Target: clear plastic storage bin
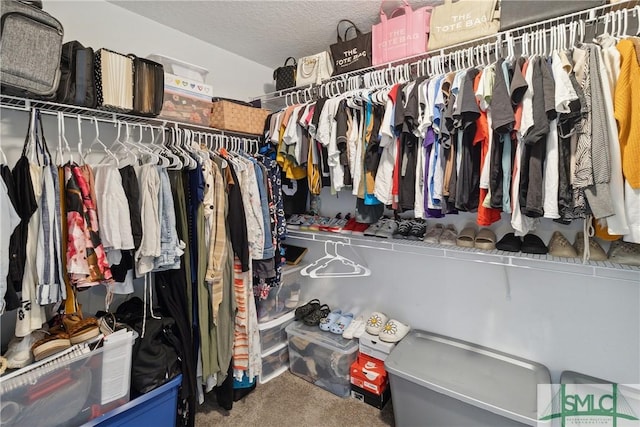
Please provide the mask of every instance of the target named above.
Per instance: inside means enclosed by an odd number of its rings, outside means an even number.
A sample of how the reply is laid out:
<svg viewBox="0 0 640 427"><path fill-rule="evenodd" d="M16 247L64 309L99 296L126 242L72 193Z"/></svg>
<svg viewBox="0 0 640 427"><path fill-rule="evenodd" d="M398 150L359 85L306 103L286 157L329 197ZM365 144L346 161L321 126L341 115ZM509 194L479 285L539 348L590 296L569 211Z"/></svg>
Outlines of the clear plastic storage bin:
<svg viewBox="0 0 640 427"><path fill-rule="evenodd" d="M299 272L304 265L298 265L292 267L288 266L283 269L281 285L271 289L267 298L263 300L258 300L256 304L258 319L260 323L268 322L285 314L294 310L299 305L300 285L300 276Z"/></svg>
<svg viewBox="0 0 640 427"><path fill-rule="evenodd" d="M196 81L201 83L205 83L209 70L203 67L196 65L177 59L163 55L157 54L150 54L146 58L159 63L162 64L165 72Z"/></svg>
<svg viewBox="0 0 640 427"><path fill-rule="evenodd" d="M349 397L351 388L350 381L350 367L357 357L358 345L356 340L348 340L337 334L320 330L317 326L307 326L300 322L295 322L286 327L289 343L289 355L290 371L294 374L331 392L341 397Z"/></svg>
<svg viewBox="0 0 640 427"><path fill-rule="evenodd" d="M276 373L282 373L289 367L289 356L287 343L285 343L267 352L262 354L262 377L266 379L271 379L276 376Z"/></svg>
<svg viewBox="0 0 640 427"><path fill-rule="evenodd" d="M265 354L269 352L273 349L287 344L287 335L285 329L295 318L295 313L292 311L278 318L272 320L268 322L259 324L259 330L262 353Z"/></svg>
<svg viewBox="0 0 640 427"><path fill-rule="evenodd" d="M34 367L17 375L8 374L0 380L0 394L2 419L1 426L45 427L77 426L129 402L131 355L132 340L119 340L109 347L105 347L83 354L77 351L73 357L69 353L61 352L33 365Z"/></svg>

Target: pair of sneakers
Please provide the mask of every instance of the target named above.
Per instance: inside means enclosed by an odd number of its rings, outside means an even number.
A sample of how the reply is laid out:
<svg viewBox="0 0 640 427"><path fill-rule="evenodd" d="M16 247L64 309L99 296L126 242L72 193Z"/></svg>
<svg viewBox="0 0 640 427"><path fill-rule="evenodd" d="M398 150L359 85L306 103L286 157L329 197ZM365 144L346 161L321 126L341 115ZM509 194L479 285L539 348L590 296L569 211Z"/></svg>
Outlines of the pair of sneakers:
<svg viewBox="0 0 640 427"><path fill-rule="evenodd" d="M373 336L378 336L381 341L392 343L397 343L408 334L410 330L410 326L398 321L394 319L390 319L387 315L381 312L373 312L367 320L365 329L367 333Z"/></svg>
<svg viewBox="0 0 640 427"><path fill-rule="evenodd" d="M392 237L398 239L417 240L421 240L425 234L426 230L426 224L424 220L420 219L405 219L399 221L397 229Z"/></svg>

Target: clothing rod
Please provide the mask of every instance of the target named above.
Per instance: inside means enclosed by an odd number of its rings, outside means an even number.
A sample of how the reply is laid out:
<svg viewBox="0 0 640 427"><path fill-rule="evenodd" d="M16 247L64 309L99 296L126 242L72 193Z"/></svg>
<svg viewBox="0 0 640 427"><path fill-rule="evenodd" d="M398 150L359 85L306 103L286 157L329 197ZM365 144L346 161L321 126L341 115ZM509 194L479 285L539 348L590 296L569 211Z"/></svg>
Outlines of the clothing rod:
<svg viewBox="0 0 640 427"><path fill-rule="evenodd" d="M519 36L528 30L535 30L580 19L586 23L594 24L605 19L606 13L610 11L625 10L627 14L636 11L635 7L640 5L640 0L626 0L612 4L608 4L537 22L468 41L456 44L430 52L425 52L398 60L339 75L319 84L293 90L289 89L264 95L253 99L265 102L274 101L284 97L293 95L298 99L306 89L315 90L320 87L336 82L342 82L346 87L346 81L351 77L357 76L361 78L365 74L405 65L407 62L412 66L417 66L421 60L434 56L445 57L454 52L465 48L492 43L498 43L502 46L506 41L506 35Z"/></svg>
<svg viewBox="0 0 640 427"><path fill-rule="evenodd" d="M98 122L115 125L119 122L133 126L143 125L150 126L159 130L173 128L188 129L197 132L227 136L231 136L250 139L257 142L260 138L254 134L248 134L240 132L232 132L210 127L203 126L189 123L184 123L158 118L134 116L129 114L86 108L87 107L74 106L46 101L35 100L5 95L2 95L0 99L0 108L18 111L28 112L32 109L39 109L41 114L52 115L56 115L61 112L65 118L72 119L79 119L90 121L97 120Z"/></svg>

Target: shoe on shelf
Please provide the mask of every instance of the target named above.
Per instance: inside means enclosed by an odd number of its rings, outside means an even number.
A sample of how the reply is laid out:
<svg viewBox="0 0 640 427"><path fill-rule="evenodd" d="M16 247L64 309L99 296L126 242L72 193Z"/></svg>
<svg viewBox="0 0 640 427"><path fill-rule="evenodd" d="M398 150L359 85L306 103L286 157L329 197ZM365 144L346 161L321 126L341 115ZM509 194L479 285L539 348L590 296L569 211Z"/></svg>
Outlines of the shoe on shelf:
<svg viewBox="0 0 640 427"><path fill-rule="evenodd" d="M379 333L379 337L381 341L392 343L396 343L406 336L410 330L410 326L400 322L394 319L392 319L387 322Z"/></svg>
<svg viewBox="0 0 640 427"><path fill-rule="evenodd" d="M301 320L308 315L320 307L320 303L319 299L313 299L308 302L300 307L296 308L295 313L295 320Z"/></svg>
<svg viewBox="0 0 640 427"><path fill-rule="evenodd" d="M368 229L371 225L369 224L356 222L351 234L353 235L362 236L364 235L365 231L369 230Z"/></svg>
<svg viewBox="0 0 640 427"><path fill-rule="evenodd" d="M329 330L335 334L342 335L346 328L347 329L353 320L354 316L352 313L348 313L342 315L337 321L332 324Z"/></svg>
<svg viewBox="0 0 640 427"><path fill-rule="evenodd" d="M303 321L305 325L310 326L318 326L322 319L326 317L331 313L331 308L326 304L324 304L306 316L304 317Z"/></svg>
<svg viewBox="0 0 640 427"><path fill-rule="evenodd" d="M589 250L589 255L588 259L595 261L602 261L607 260L607 254L599 243L592 237L588 238ZM577 254L579 258L583 258L584 252L584 232L581 231L576 234L575 240L573 245L576 250Z"/></svg>
<svg viewBox="0 0 640 427"><path fill-rule="evenodd" d="M548 245L548 253L553 256L560 257L571 258L575 258L579 256L576 250L569 241L562 233L558 231L554 231Z"/></svg>
<svg viewBox="0 0 640 427"><path fill-rule="evenodd" d="M411 226L412 224L411 220L407 219L406 219L399 221L397 229L393 236L393 238L398 239L407 239L408 236L411 230Z"/></svg>
<svg viewBox="0 0 640 427"><path fill-rule="evenodd" d="M518 237L513 233L506 233L496 244L496 249L509 252L520 252L522 244L522 238Z"/></svg>
<svg viewBox="0 0 640 427"><path fill-rule="evenodd" d="M361 336L365 329L366 324L362 316L356 317L344 331L342 335L344 339L349 339L358 338Z"/></svg>
<svg viewBox="0 0 640 427"><path fill-rule="evenodd" d="M440 244L440 239L444 231L444 225L440 223L436 223L430 227L428 227L424 238L424 243Z"/></svg>
<svg viewBox="0 0 640 427"><path fill-rule="evenodd" d="M447 224L443 230L439 238L439 244L447 246L456 246L456 242L458 233L454 225L452 224Z"/></svg>
<svg viewBox="0 0 640 427"><path fill-rule="evenodd" d="M414 219L411 224L411 228L408 236L407 237L408 240L423 240L426 232L427 227L425 221L421 219Z"/></svg>
<svg viewBox="0 0 640 427"><path fill-rule="evenodd" d="M341 233L343 229L351 219L351 215L349 212L344 218L338 219L335 223L330 225L327 227L327 231L337 233Z"/></svg>
<svg viewBox="0 0 640 427"><path fill-rule="evenodd" d="M339 232L342 234L352 234L355 229L357 224L358 224L355 219L356 218L351 217L342 228Z"/></svg>
<svg viewBox="0 0 640 427"><path fill-rule="evenodd" d="M35 360L38 361L71 347L72 343L69 334L60 330L56 330L53 334L50 330L45 337L39 340L32 345L31 349L33 353Z"/></svg>
<svg viewBox="0 0 640 427"><path fill-rule="evenodd" d="M494 232L487 228L483 228L477 233L475 238L474 245L475 249L487 250L491 250L495 249L496 240L496 236Z"/></svg>
<svg viewBox="0 0 640 427"><path fill-rule="evenodd" d="M363 234L366 236L370 236L372 237L376 236L376 234L382 227L388 219L383 218L383 219L378 220L376 223L369 225L369 227L365 230Z"/></svg>
<svg viewBox="0 0 640 427"><path fill-rule="evenodd" d="M474 227L466 227L458 234L456 244L460 247L473 248L475 245L476 231Z"/></svg>
<svg viewBox="0 0 640 427"><path fill-rule="evenodd" d="M3 356L7 361L7 369L19 369L25 367L33 361L33 358L31 349L34 344L45 337L45 332L41 330L37 330L24 337L13 337L9 342L7 351Z"/></svg>
<svg viewBox="0 0 640 427"><path fill-rule="evenodd" d="M319 231L329 232L331 227L335 227L337 223L342 220L342 215L343 214L339 213L333 218L331 218L319 224Z"/></svg>
<svg viewBox="0 0 640 427"><path fill-rule="evenodd" d="M608 252L609 260L616 263L640 266L640 244L633 243L620 240L612 242Z"/></svg>
<svg viewBox="0 0 640 427"><path fill-rule="evenodd" d="M392 219L385 222L376 233L375 235L376 237L387 238L392 238L394 234L398 228L398 222Z"/></svg>
<svg viewBox="0 0 640 427"><path fill-rule="evenodd" d="M520 250L524 253L533 254L548 254L548 248L541 239L536 235L532 234L528 234L524 236L522 245Z"/></svg>

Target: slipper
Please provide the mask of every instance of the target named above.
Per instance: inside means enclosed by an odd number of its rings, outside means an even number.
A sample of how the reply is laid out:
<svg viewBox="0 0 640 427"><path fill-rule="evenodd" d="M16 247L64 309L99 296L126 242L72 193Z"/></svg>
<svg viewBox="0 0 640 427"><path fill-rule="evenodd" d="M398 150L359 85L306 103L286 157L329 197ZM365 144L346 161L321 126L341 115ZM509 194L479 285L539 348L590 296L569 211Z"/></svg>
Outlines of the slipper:
<svg viewBox="0 0 640 427"><path fill-rule="evenodd" d="M477 234L475 238L474 247L478 249L485 250L491 250L495 249L496 236L494 232L487 228L482 228Z"/></svg>
<svg viewBox="0 0 640 427"><path fill-rule="evenodd" d="M303 321L305 325L312 326L317 326L323 318L327 317L331 311L328 305L324 304L316 309L316 310L304 317Z"/></svg>
<svg viewBox="0 0 640 427"><path fill-rule="evenodd" d="M100 331L98 319L92 317L88 317L83 319L81 315L75 314L68 314L63 317L63 321L66 330L70 338L71 344L77 344L91 339L99 335Z"/></svg>
<svg viewBox="0 0 640 427"><path fill-rule="evenodd" d="M37 330L24 337L13 337L9 342L7 352L3 355L7 362L7 369L18 369L23 368L33 362L32 350L33 344L45 337L45 332L41 330Z"/></svg>
<svg viewBox="0 0 640 427"><path fill-rule="evenodd" d="M452 224L447 224L439 238L439 244L447 246L456 246L457 237L458 233L454 225Z"/></svg>
<svg viewBox="0 0 640 427"><path fill-rule="evenodd" d="M554 231L551 238L549 242L548 249L550 255L558 257L572 258L576 258L578 254L576 250L569 241L562 233L558 231Z"/></svg>
<svg viewBox="0 0 640 427"><path fill-rule="evenodd" d="M534 254L547 254L548 250L546 246L542 240L536 235L532 234L528 234L524 236L522 245L521 250L523 253Z"/></svg>
<svg viewBox="0 0 640 427"><path fill-rule="evenodd" d="M348 313L343 315L335 322L331 326L329 330L335 334L342 335L345 329L350 325L353 320L353 313Z"/></svg>
<svg viewBox="0 0 640 427"><path fill-rule="evenodd" d="M429 243L436 244L440 243L440 239L444 231L444 224L438 223L427 229L424 239L424 242Z"/></svg>
<svg viewBox="0 0 640 427"><path fill-rule="evenodd" d="M368 319L366 323L366 332L372 335L377 336L380 332L388 320L388 316L383 313L379 312L373 312Z"/></svg>
<svg viewBox="0 0 640 427"><path fill-rule="evenodd" d="M339 320L342 315L342 314L341 310L335 310L328 314L327 317L322 318L319 323L319 328L324 331L329 331L329 330L334 323L338 320Z"/></svg>
<svg viewBox="0 0 640 427"><path fill-rule="evenodd" d="M385 222L375 234L376 237L387 238L392 238L394 233L397 231L398 227L398 222L394 220L390 220L386 222Z"/></svg>
<svg viewBox="0 0 640 427"><path fill-rule="evenodd" d="M362 316L359 316L353 320L350 324L344 331L342 335L344 339L353 339L357 333L361 329L364 333L365 324L364 320Z"/></svg>
<svg viewBox="0 0 640 427"><path fill-rule="evenodd" d="M64 350L72 346L69 334L65 332L57 332L57 333L48 335L44 338L35 342L31 349L33 353L35 360L39 361L49 356Z"/></svg>
<svg viewBox="0 0 640 427"><path fill-rule="evenodd" d="M513 233L506 233L496 244L496 249L509 252L520 252L522 244L522 240Z"/></svg>
<svg viewBox="0 0 640 427"><path fill-rule="evenodd" d="M407 335L410 330L409 326L391 318L385 325L379 335L380 340L385 342L394 343L398 342Z"/></svg>
<svg viewBox="0 0 640 427"><path fill-rule="evenodd" d="M459 234L457 238L456 244L460 247L464 247L473 248L475 244L476 230L472 227L465 227Z"/></svg>
<svg viewBox="0 0 640 427"><path fill-rule="evenodd" d="M301 307L296 308L295 313L295 320L300 320L302 319L320 307L320 301L317 299L313 299Z"/></svg>

